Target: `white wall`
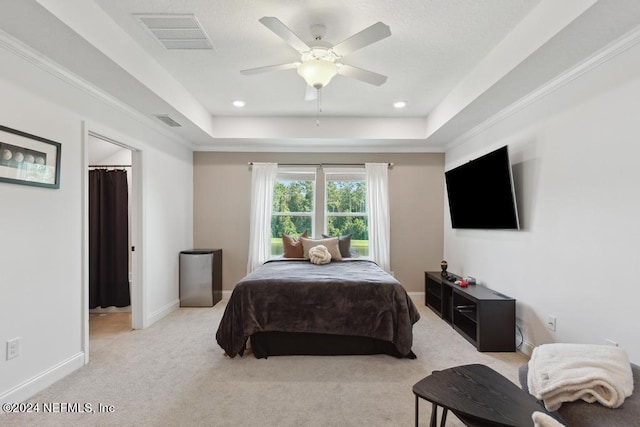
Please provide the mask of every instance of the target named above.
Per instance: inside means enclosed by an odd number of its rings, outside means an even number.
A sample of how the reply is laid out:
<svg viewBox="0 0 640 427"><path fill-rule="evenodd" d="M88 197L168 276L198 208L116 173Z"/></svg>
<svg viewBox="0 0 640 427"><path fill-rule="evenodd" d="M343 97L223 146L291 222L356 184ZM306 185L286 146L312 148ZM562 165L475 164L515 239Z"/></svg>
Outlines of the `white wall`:
<svg viewBox="0 0 640 427"><path fill-rule="evenodd" d="M489 287L516 298L518 323L524 331L525 348L549 342L567 342L605 344L605 339L613 340L627 350L633 363L640 363L640 344L636 329L637 302L640 294L637 278L640 272L640 169L638 165L640 157L640 74L640 46L636 45L532 105L448 150L445 162L447 170L500 146L509 145L523 230L514 232L498 231L452 230L448 210L445 214L445 255L451 271L477 277ZM551 332L544 326L549 315L557 316L557 332Z"/></svg>
<svg viewBox="0 0 640 427"><path fill-rule="evenodd" d="M88 173L83 164L83 120L89 129L140 149L141 160L143 233L141 269L145 288L145 326L151 324L178 306L178 251L192 247L193 212L193 179L191 150L174 143L163 133L80 89L0 46L0 124L62 143L61 189L47 189L0 182L0 349L0 402L16 402L24 399L83 364L82 342L83 310L83 178ZM20 337L20 356L9 361L5 360L5 341Z"/></svg>
<svg viewBox="0 0 640 427"><path fill-rule="evenodd" d="M59 190L0 183L0 291L0 345L0 396L20 384L60 363L68 362L77 366L81 345L81 221L81 183L79 179L81 121L71 115L33 95L21 90L2 80L0 84L0 115L3 125L60 142L64 142L62 146L61 185ZM5 342L15 337L20 337L20 357L5 361Z"/></svg>
<svg viewBox="0 0 640 427"><path fill-rule="evenodd" d="M150 150L145 158L144 171L146 187L144 196L145 210L144 238L143 245L145 256L145 287L148 318L144 326L148 326L179 306L179 290L178 286L179 274L179 251L193 248L193 172L191 151L184 158L176 159L175 155Z"/></svg>

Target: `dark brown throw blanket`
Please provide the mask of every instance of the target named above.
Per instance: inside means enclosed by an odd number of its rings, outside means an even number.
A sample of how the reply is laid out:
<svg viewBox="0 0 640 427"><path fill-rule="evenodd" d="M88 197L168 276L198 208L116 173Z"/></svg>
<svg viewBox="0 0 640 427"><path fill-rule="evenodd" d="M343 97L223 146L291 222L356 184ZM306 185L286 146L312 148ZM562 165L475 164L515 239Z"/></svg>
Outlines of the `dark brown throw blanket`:
<svg viewBox="0 0 640 427"><path fill-rule="evenodd" d="M371 261L356 259L316 266L307 260L282 260L269 261L236 284L216 334L217 342L229 356L243 355L248 337L257 332L271 331L319 333L376 338L393 343L401 355L410 355L412 345L412 325L421 318L415 306L399 282Z"/></svg>

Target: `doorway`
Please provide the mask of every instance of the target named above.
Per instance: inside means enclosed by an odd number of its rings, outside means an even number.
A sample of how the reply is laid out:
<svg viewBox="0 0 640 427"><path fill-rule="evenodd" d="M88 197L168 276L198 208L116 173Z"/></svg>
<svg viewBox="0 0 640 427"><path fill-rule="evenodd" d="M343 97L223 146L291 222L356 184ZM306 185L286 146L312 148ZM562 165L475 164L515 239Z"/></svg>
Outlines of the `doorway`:
<svg viewBox="0 0 640 427"><path fill-rule="evenodd" d="M85 194L84 211L85 222L84 301L84 338L85 364L89 359L89 343L93 350L99 350L101 345L123 333L142 328L141 292L137 275L137 255L134 244L138 239L140 181L138 171L140 152L133 148L89 130L85 135ZM117 245L117 255L112 254ZM105 193L113 193L105 197Z"/></svg>

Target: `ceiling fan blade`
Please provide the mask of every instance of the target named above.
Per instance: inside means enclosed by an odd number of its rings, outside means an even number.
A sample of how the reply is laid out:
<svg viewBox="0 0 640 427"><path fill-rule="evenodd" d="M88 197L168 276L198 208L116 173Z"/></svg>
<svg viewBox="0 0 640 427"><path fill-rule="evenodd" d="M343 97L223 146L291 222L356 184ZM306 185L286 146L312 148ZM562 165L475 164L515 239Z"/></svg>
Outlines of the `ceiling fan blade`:
<svg viewBox="0 0 640 427"><path fill-rule="evenodd" d="M349 53L374 43L391 35L390 27L381 22L378 22L370 26L334 46L331 50L336 54L341 57Z"/></svg>
<svg viewBox="0 0 640 427"><path fill-rule="evenodd" d="M307 101L312 101L317 99L318 94L318 90L312 87L305 83L306 89L304 100Z"/></svg>
<svg viewBox="0 0 640 427"><path fill-rule="evenodd" d="M269 17L265 16L258 20L273 32L280 37L291 46L299 52L304 52L310 50L309 46L304 42L283 23L279 19L275 17Z"/></svg>
<svg viewBox="0 0 640 427"><path fill-rule="evenodd" d="M296 62L292 63L282 64L261 67L249 69L241 70L240 73L244 75L253 75L267 72L283 70L297 68L300 64Z"/></svg>
<svg viewBox="0 0 640 427"><path fill-rule="evenodd" d="M338 74L348 77L357 79L362 81L368 83L379 86L385 83L387 79L387 76L359 68L344 64L340 64L339 67Z"/></svg>

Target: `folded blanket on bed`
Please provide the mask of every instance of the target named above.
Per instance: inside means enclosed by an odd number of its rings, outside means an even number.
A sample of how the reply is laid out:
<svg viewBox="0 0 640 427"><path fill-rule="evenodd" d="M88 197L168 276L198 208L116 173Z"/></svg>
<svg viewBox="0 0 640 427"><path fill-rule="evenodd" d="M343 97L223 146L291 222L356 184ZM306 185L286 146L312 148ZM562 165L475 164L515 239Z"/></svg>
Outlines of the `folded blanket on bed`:
<svg viewBox="0 0 640 427"><path fill-rule="evenodd" d="M626 352L620 348L611 346L598 345L554 343L542 345L534 349L530 360L527 381L530 393L538 399L543 400L546 408L551 411L557 410L563 403L581 399L589 403L598 402L607 407L616 408L622 405L625 398L631 395L633 391L633 379L630 363Z"/></svg>
<svg viewBox="0 0 640 427"><path fill-rule="evenodd" d="M318 265L322 264L326 264L330 262L332 257L327 247L323 245L318 245L309 249L309 254L310 262Z"/></svg>

